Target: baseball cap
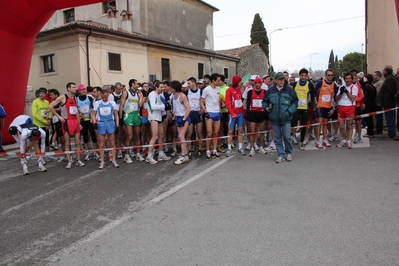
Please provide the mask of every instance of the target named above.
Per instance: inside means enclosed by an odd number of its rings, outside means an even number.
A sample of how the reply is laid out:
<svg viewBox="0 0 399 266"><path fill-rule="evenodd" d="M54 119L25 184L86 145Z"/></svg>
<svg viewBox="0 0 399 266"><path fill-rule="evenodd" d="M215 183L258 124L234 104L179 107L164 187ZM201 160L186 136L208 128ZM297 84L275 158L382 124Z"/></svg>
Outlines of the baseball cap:
<svg viewBox="0 0 399 266"><path fill-rule="evenodd" d="M186 82L181 86L184 87L188 87L188 83Z"/></svg>
<svg viewBox="0 0 399 266"><path fill-rule="evenodd" d="M283 73L282 72L278 72L275 77L275 79L284 79L285 78Z"/></svg>
<svg viewBox="0 0 399 266"><path fill-rule="evenodd" d="M201 79L197 82L200 83L204 83L204 81L205 80Z"/></svg>
<svg viewBox="0 0 399 266"><path fill-rule="evenodd" d="M270 76L268 75L264 75L262 78L263 81L265 79Z"/></svg>
<svg viewBox="0 0 399 266"><path fill-rule="evenodd" d="M259 78L259 76L257 75L252 75L250 78L250 80L256 80L254 79Z"/></svg>

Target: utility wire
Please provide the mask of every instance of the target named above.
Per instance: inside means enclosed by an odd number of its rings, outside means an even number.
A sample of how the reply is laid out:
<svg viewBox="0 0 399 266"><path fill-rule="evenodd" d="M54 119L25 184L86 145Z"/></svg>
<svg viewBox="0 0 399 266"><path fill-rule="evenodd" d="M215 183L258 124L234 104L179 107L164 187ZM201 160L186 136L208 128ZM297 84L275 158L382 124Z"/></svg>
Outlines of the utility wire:
<svg viewBox="0 0 399 266"><path fill-rule="evenodd" d="M293 26L286 27L282 28L278 28L283 30L286 29L290 29L306 27L318 25L320 25L332 23L349 20L361 18L362 18L366 17L363 15L361 16L359 16L341 19L328 21L316 23L308 24ZM223 35L215 36L215 38L224 37L234 36L241 35L246 35L251 33L252 32L248 32L244 33L232 34L227 35ZM265 31L256 31L252 33L262 33ZM276 29L271 30L272 31Z"/></svg>

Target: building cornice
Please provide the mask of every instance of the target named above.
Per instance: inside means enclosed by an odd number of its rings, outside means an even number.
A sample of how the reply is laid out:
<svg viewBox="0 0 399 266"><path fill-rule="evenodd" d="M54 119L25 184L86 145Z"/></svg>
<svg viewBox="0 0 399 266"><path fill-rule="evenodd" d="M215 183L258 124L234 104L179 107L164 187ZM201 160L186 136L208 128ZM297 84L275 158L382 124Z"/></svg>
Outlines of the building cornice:
<svg viewBox="0 0 399 266"><path fill-rule="evenodd" d="M107 36L115 38L116 37L127 40L134 41L139 43L177 50L192 53L194 52L202 55L239 62L240 58L219 53L214 51L182 44L162 40L136 33L123 30L119 28L116 30L110 29L107 25L90 21L75 21L62 26L40 32L36 38L36 42L39 41L53 39L56 37L66 36L79 33L88 34L91 30L93 35Z"/></svg>

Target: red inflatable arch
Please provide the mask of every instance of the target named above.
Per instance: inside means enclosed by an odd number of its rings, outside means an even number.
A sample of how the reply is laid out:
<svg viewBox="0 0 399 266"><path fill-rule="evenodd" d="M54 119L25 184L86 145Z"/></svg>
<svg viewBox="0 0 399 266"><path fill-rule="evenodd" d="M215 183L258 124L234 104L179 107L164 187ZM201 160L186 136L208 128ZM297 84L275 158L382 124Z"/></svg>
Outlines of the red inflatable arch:
<svg viewBox="0 0 399 266"><path fill-rule="evenodd" d="M7 144L15 142L11 135L7 133L8 126L16 116L24 113L24 109L26 93L30 67L35 38L38 33L56 10L71 7L102 2L106 0L0 0L0 9L2 14L0 17L0 74L1 86L0 103L3 103L7 113L4 126L2 130L3 136L3 144Z"/></svg>
<svg viewBox="0 0 399 266"><path fill-rule="evenodd" d="M2 14L0 17L0 56L1 60L0 67L0 79L2 82L1 88L0 103L4 103L7 114L4 126L2 130L3 136L3 144L8 144L15 141L7 132L8 126L16 116L24 113L25 98L33 47L36 35L56 10L70 7L102 2L106 0L0 0L0 7ZM394 0L395 4L398 22L399 25L399 0Z"/></svg>

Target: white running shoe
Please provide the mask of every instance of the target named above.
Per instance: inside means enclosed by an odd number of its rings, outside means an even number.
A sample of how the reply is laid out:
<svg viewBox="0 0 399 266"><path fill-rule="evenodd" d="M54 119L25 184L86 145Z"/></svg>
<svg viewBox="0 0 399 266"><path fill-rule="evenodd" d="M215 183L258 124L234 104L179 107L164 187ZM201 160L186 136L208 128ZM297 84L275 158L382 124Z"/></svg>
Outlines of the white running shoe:
<svg viewBox="0 0 399 266"><path fill-rule="evenodd" d="M259 148L256 142L254 144L255 151L258 151L259 149Z"/></svg>
<svg viewBox="0 0 399 266"><path fill-rule="evenodd" d="M145 161L145 159L142 155L141 153L137 153L136 156L136 160L141 161Z"/></svg>
<svg viewBox="0 0 399 266"><path fill-rule="evenodd" d="M67 167L66 165L66 169L71 169L72 165L72 162L68 162Z"/></svg>
<svg viewBox="0 0 399 266"><path fill-rule="evenodd" d="M251 148L249 155L250 157L254 157L255 156L255 152L254 148Z"/></svg>
<svg viewBox="0 0 399 266"><path fill-rule="evenodd" d="M86 161L90 161L91 160L91 156L92 155L88 154L86 155L84 160Z"/></svg>
<svg viewBox="0 0 399 266"><path fill-rule="evenodd" d="M276 161L276 163L281 163L285 161L286 160L282 157L278 157Z"/></svg>
<svg viewBox="0 0 399 266"><path fill-rule="evenodd" d="M100 162L99 169L102 170L105 168L105 163L104 162Z"/></svg>
<svg viewBox="0 0 399 266"><path fill-rule="evenodd" d="M322 145L326 147L331 147L331 144L327 141L329 140L323 140L323 141Z"/></svg>
<svg viewBox="0 0 399 266"><path fill-rule="evenodd" d="M276 147L274 141L271 141L269 146L268 149L269 150L276 150Z"/></svg>
<svg viewBox="0 0 399 266"><path fill-rule="evenodd" d="M292 155L290 154L289 153L286 157L286 161L289 162L291 162L293 159Z"/></svg>
<svg viewBox="0 0 399 266"><path fill-rule="evenodd" d="M86 165L80 160L79 159L76 163L76 165L82 167Z"/></svg>
<svg viewBox="0 0 399 266"><path fill-rule="evenodd" d="M325 149L325 147L319 142L315 141L315 147L319 149Z"/></svg>
<svg viewBox="0 0 399 266"><path fill-rule="evenodd" d="M336 144L337 149L338 148L341 148L345 146L347 144L346 140L340 140L342 141L338 144Z"/></svg>
<svg viewBox="0 0 399 266"><path fill-rule="evenodd" d="M119 168L119 165L116 161L115 159L112 164L114 168Z"/></svg>
<svg viewBox="0 0 399 266"><path fill-rule="evenodd" d="M43 165L39 165L38 170L40 172L46 172L47 170Z"/></svg>
<svg viewBox="0 0 399 266"><path fill-rule="evenodd" d="M171 157L170 157L165 154L163 156L159 155L158 156L158 161L167 161L171 160Z"/></svg>
<svg viewBox="0 0 399 266"><path fill-rule="evenodd" d="M185 162L184 157L185 156L179 156L179 157L174 163L174 164L179 165L184 163Z"/></svg>
<svg viewBox="0 0 399 266"><path fill-rule="evenodd" d="M133 162L130 157L129 154L126 153L125 156L124 161L129 164L131 164Z"/></svg>
<svg viewBox="0 0 399 266"><path fill-rule="evenodd" d="M260 147L259 148L259 153L262 154L267 154L267 152L262 146Z"/></svg>
<svg viewBox="0 0 399 266"><path fill-rule="evenodd" d="M151 164L154 165L158 163L158 161L157 161L151 156L152 157L147 156L147 158L145 160L146 162Z"/></svg>
<svg viewBox="0 0 399 266"><path fill-rule="evenodd" d="M118 159L122 159L123 157L122 152L123 151L119 150L117 152L117 157Z"/></svg>

